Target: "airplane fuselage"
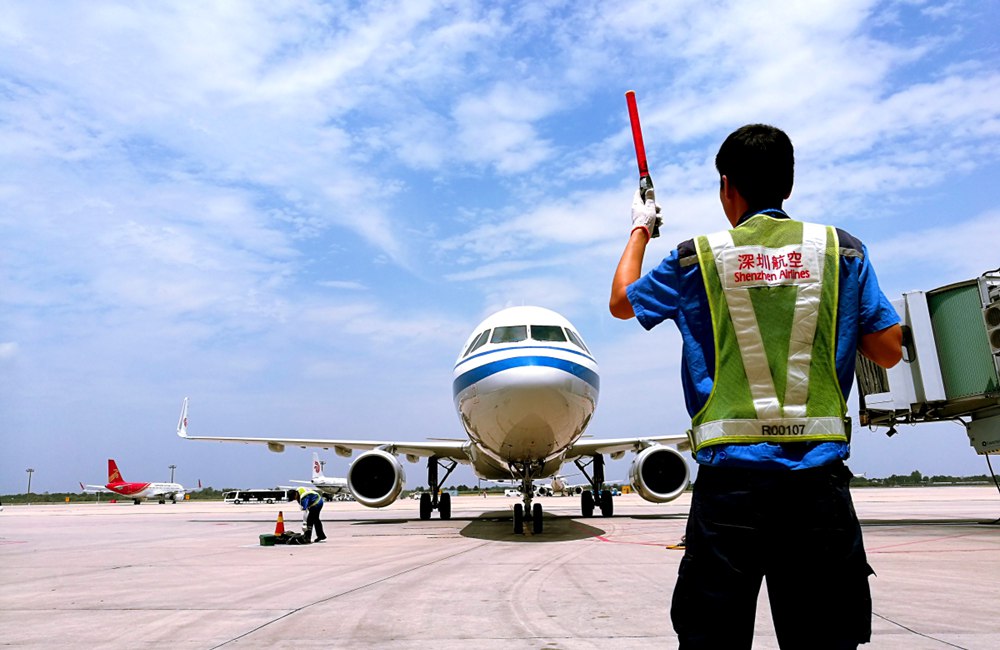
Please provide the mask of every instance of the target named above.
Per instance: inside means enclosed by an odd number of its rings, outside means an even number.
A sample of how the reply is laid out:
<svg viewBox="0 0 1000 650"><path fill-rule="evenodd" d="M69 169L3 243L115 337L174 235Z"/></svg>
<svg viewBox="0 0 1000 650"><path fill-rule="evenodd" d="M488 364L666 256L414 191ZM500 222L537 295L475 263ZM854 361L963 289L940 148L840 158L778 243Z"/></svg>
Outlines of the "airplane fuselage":
<svg viewBox="0 0 1000 650"><path fill-rule="evenodd" d="M134 500L147 499L170 499L183 498L184 489L182 485L175 483L155 483L127 482L117 482L104 485L107 489L117 494Z"/></svg>

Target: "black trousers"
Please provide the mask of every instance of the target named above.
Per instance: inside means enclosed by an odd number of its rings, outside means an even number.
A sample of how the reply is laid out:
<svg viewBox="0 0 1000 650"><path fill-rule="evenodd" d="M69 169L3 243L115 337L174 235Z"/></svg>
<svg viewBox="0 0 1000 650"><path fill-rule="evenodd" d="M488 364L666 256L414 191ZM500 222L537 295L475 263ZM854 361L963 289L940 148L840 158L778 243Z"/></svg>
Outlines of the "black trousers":
<svg viewBox="0 0 1000 650"><path fill-rule="evenodd" d="M764 471L699 466L686 533L686 549L680 565L671 608L671 618L682 649L751 649L757 599L762 579L767 580L767 591L778 642L782 650L852 648L870 640L872 606L868 578L873 572L867 562L860 527L849 492L850 471L842 462L830 466L796 471Z"/></svg>
<svg viewBox="0 0 1000 650"><path fill-rule="evenodd" d="M307 531L307 535L311 538L311 531L315 529L317 540L326 538L322 523L320 518L320 514L323 506L323 499L320 498L317 503L309 508L306 521Z"/></svg>

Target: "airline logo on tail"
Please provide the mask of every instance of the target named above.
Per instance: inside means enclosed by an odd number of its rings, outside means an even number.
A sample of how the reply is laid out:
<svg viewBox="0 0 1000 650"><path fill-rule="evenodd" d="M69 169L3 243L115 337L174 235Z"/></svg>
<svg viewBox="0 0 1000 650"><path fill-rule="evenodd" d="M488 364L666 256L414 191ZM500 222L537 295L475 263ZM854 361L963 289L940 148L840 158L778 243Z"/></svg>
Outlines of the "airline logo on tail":
<svg viewBox="0 0 1000 650"><path fill-rule="evenodd" d="M108 484L120 483L124 481L123 480L119 470L114 460L110 459L108 461Z"/></svg>

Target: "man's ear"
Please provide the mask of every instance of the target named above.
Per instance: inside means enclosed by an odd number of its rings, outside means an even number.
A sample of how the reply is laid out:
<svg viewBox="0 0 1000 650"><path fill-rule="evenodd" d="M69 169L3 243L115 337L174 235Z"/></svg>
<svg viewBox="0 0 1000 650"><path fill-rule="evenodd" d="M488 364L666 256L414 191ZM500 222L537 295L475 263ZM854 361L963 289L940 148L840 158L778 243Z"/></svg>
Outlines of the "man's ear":
<svg viewBox="0 0 1000 650"><path fill-rule="evenodd" d="M722 175L720 182L720 190L726 197L729 201L733 201L738 193L738 191L734 185L732 185L726 175Z"/></svg>
<svg viewBox="0 0 1000 650"><path fill-rule="evenodd" d="M727 176L722 175L720 181L720 199L725 214L731 225L735 227L741 215L747 210L748 206L746 201L735 186L731 184Z"/></svg>

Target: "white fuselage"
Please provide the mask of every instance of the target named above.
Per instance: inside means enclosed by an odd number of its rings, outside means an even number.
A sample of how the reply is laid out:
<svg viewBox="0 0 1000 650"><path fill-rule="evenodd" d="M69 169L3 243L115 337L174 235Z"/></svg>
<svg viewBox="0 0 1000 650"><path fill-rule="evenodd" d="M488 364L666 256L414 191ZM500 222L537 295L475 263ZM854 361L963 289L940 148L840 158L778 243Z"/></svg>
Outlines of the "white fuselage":
<svg viewBox="0 0 1000 650"><path fill-rule="evenodd" d="M314 477L311 481L312 485L317 488L321 488L328 491L338 492L347 490L347 478L331 477L324 477Z"/></svg>
<svg viewBox="0 0 1000 650"><path fill-rule="evenodd" d="M179 499L183 498L185 490L182 485L175 483L153 483L121 482L119 483L109 483L105 487L115 493L133 499Z"/></svg>
<svg viewBox="0 0 1000 650"><path fill-rule="evenodd" d="M518 478L527 470L535 477L551 475L557 471L567 448L582 435L594 412L599 394L598 365L571 324L555 312L535 307L517 307L497 312L475 329L455 366L453 388L456 409L472 442L473 467L481 478ZM476 346L482 336L486 339Z"/></svg>

